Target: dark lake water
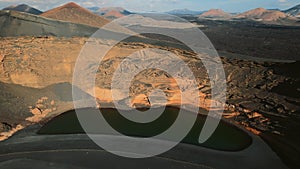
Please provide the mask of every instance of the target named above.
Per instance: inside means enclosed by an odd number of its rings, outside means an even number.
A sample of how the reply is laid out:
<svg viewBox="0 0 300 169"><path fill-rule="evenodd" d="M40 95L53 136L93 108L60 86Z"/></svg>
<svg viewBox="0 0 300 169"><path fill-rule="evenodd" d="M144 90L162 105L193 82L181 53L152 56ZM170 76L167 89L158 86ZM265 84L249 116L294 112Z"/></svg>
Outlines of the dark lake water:
<svg viewBox="0 0 300 169"><path fill-rule="evenodd" d="M238 151L247 148L252 142L251 137L246 133L237 127L233 125L223 121L220 122L215 132L205 143L201 144L198 143L198 139L202 128L206 120L206 116L202 115L198 115L195 123L191 130L187 135L182 141L184 143L192 144L201 146L213 149L227 151ZM102 113L106 120L114 129L123 134L128 136L141 137L149 137L157 135L163 132L167 129L173 124L177 117L179 109L167 106L165 110L159 118L149 123L138 123L128 120L121 115L119 113L116 109L109 108L101 109L101 113ZM56 117L43 126L38 132L38 134L81 134L85 133L78 120L76 112L73 110L64 113ZM96 112L94 108L92 112L91 109L82 109L78 112L83 113ZM103 134L110 134L103 131L95 131L92 133ZM186 111L188 116L190 112Z"/></svg>

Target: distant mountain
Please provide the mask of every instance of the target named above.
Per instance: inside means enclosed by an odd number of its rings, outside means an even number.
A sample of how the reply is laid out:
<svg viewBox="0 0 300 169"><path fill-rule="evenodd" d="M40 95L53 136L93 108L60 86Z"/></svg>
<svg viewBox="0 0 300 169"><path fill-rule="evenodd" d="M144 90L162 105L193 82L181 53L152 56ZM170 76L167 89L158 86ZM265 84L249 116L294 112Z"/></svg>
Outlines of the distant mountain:
<svg viewBox="0 0 300 169"><path fill-rule="evenodd" d="M95 12L101 8L97 7L88 7L87 9L93 12Z"/></svg>
<svg viewBox="0 0 300 169"><path fill-rule="evenodd" d="M25 4L19 4L21 5L14 6L10 6L3 9L4 10L11 10L15 11L24 12L32 14L38 15L42 13L43 13L43 12L39 10Z"/></svg>
<svg viewBox="0 0 300 169"><path fill-rule="evenodd" d="M236 15L235 18L240 19L258 20L259 21L266 21L268 22L277 21L281 19L285 19L289 16L282 12L274 10L267 10L263 8L255 8L257 9L250 10L246 12Z"/></svg>
<svg viewBox="0 0 300 169"><path fill-rule="evenodd" d="M281 10L277 8L272 8L274 9L270 8L272 9L268 9L266 10L277 11L281 11Z"/></svg>
<svg viewBox="0 0 300 169"><path fill-rule="evenodd" d="M84 8L73 2L71 2L59 7L52 9L41 14L41 16L58 20L70 22L75 23L83 24L94 27L101 27L109 22L108 20L100 16L93 13L87 9Z"/></svg>
<svg viewBox="0 0 300 169"><path fill-rule="evenodd" d="M219 18L228 19L232 17L232 14L224 12L223 10L219 9L212 9L210 10L206 12L205 12L198 17L209 18Z"/></svg>
<svg viewBox="0 0 300 169"><path fill-rule="evenodd" d="M96 10L94 10L94 14L95 13L109 19L114 19L122 17L128 15L133 14L133 13L120 7L107 7L105 8L100 8ZM94 9L96 9L95 7Z"/></svg>
<svg viewBox="0 0 300 169"><path fill-rule="evenodd" d="M186 9L178 9L174 10L167 12L166 13L174 15L199 15L203 13L203 11L194 11Z"/></svg>
<svg viewBox="0 0 300 169"><path fill-rule="evenodd" d="M283 11L284 12L289 15L296 17L299 17L300 19L300 4L298 5L293 7L287 10Z"/></svg>

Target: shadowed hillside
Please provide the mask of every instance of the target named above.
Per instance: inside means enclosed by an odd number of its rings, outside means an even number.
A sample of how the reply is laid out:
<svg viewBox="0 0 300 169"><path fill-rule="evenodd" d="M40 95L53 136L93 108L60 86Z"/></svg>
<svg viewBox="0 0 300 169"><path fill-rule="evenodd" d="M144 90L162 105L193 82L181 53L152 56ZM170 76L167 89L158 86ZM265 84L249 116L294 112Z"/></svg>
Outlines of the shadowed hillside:
<svg viewBox="0 0 300 169"><path fill-rule="evenodd" d="M3 9L4 10L9 10L23 12L33 14L38 15L42 13L43 13L43 12L39 10L25 4L21 4L21 5L14 6L10 6Z"/></svg>
<svg viewBox="0 0 300 169"><path fill-rule="evenodd" d="M286 14L297 17L300 17L300 4L298 5L297 5L291 8L284 11Z"/></svg>
<svg viewBox="0 0 300 169"><path fill-rule="evenodd" d="M89 36L93 34L97 29L89 26L60 21L49 19L42 17L25 13L22 13L14 11L0 11L0 30L1 28L0 35L1 37L14 36L58 36L70 37L75 36Z"/></svg>

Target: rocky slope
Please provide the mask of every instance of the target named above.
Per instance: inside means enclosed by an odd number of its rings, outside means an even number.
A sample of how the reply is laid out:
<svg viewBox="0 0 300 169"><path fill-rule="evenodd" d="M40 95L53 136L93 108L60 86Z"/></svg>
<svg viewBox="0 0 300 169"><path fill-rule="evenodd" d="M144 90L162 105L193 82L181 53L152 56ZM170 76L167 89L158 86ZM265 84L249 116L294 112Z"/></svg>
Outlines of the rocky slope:
<svg viewBox="0 0 300 169"><path fill-rule="evenodd" d="M63 112L73 108L72 103L72 85L69 83L56 83L40 89L36 88L27 87L10 83L6 83L0 82L0 120L0 141L6 139L16 132L28 126L33 124L40 123L44 120L53 116L52 114L57 115ZM81 90L75 87L75 91L82 93L83 99L91 99L92 97Z"/></svg>
<svg viewBox="0 0 300 169"><path fill-rule="evenodd" d="M0 141L6 139L16 132L22 129L27 126L31 125L35 123L38 123L50 113L57 110L57 106L61 104L59 99L53 91L45 89L39 89L31 88L13 84L8 84L0 82L0 117L1 121L0 122Z"/></svg>
<svg viewBox="0 0 300 169"><path fill-rule="evenodd" d="M32 37L22 37L1 38L0 45L0 129L0 140L6 139L16 132L31 124L41 123L50 118L73 108L72 104L71 85L73 74L73 70L77 57L87 38ZM289 149L290 154L297 154L299 150L299 136L297 136L300 117L299 113L300 109L299 77L297 73L299 62L289 63L279 63L250 61L238 59L230 59L222 58L227 80L227 102L223 116L242 125L254 133L262 135L268 139L273 138L270 144L277 140L275 147L282 144L278 151ZM210 82L206 74L206 70L201 61L197 59L192 52L164 46L158 46L137 42L123 42L116 46L108 53L100 66L93 64L89 68L97 70L96 79L96 86L90 88L85 92L77 90L82 93L83 99L91 99L91 94L97 98L99 106L112 106L111 85L111 80L114 72L123 59L130 54L141 49L150 48L157 48L173 52L186 62L194 73L197 80L200 98L199 107L206 109L215 102L210 99ZM154 89L160 89L166 93L168 105L179 105L181 93L174 79L164 72L157 70L146 70L139 73L132 82L129 96L119 95L117 99L121 102L136 108L150 106L149 93ZM189 79L182 77L184 83L189 85ZM194 92L186 88L184 92ZM117 94L118 89L114 89Z"/></svg>
<svg viewBox="0 0 300 169"><path fill-rule="evenodd" d="M272 122L268 120L262 115L283 118L289 117L299 110L299 97L293 97L272 91L290 81L297 83L297 78L293 77L288 77L277 72L278 65L274 63L269 64L223 58L223 61L228 83L227 106L233 112L237 112L237 117L248 125L261 131L273 130L279 132L280 128L270 127ZM1 67L0 81L7 83L12 83L28 87L41 88L54 84L66 82L72 83L73 71L77 56L78 56L83 45L87 39L83 38L40 38L24 37L17 40L13 38L2 38L1 43ZM92 88L87 91L91 94L94 89L98 99L105 102L111 102L110 90L111 80L117 66L127 55L140 49L154 46L148 45L141 43L127 43L121 44L108 53L106 58L100 66L96 78L96 88ZM169 104L178 104L178 90L171 77L160 71L147 70L140 73L133 82L134 87L130 94L135 103L147 103L147 95L153 88L159 88L167 93ZM181 58L186 61L195 73L199 84L199 93L204 96L201 105L204 108L211 103L209 96L210 87L205 68L201 65L201 61L193 58L191 53L172 48L159 47L180 55ZM118 99L124 101L128 100L128 96L124 96L120 95ZM257 121L251 121L252 118L251 113L256 113L261 114L254 117ZM154 77L159 79L155 84L151 81ZM187 83L189 79L184 79ZM235 115L229 113L228 116Z"/></svg>

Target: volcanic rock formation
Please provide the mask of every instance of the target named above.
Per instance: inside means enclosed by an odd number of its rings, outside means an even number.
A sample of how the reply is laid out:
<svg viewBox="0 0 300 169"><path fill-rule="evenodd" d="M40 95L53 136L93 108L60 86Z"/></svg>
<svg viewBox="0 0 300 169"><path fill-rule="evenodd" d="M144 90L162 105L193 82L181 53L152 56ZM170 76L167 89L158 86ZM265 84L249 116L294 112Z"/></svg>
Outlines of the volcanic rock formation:
<svg viewBox="0 0 300 169"><path fill-rule="evenodd" d="M206 18L221 18L228 19L232 17L233 16L229 13L227 13L223 11L220 9L212 9L200 15L199 16L199 17Z"/></svg>
<svg viewBox="0 0 300 169"><path fill-rule="evenodd" d="M263 8L255 8L257 9L250 10L248 11L237 15L235 18L242 19L248 19L252 20L265 21L269 22L273 21L277 21L281 19L285 19L289 17L284 13L279 11L273 10L267 10Z"/></svg>
<svg viewBox="0 0 300 169"><path fill-rule="evenodd" d="M105 17L106 18L111 19L115 19L128 15L132 14L132 13L128 11L123 8L119 7L109 7L105 8L101 8L93 12L95 13Z"/></svg>
<svg viewBox="0 0 300 169"><path fill-rule="evenodd" d="M59 7L52 9L41 14L41 16L58 20L70 22L75 23L83 24L94 27L98 27L99 28L108 23L109 21L102 17L93 13L90 11L80 6L73 2L71 2Z"/></svg>
<svg viewBox="0 0 300 169"><path fill-rule="evenodd" d="M87 39L85 38L28 38L18 38L18 42L13 38L8 38L2 39L1 43L3 54L1 65L0 81L7 83L17 84L28 87L43 88L53 84L66 82L71 83L75 64L80 51ZM297 84L293 77L285 77L276 72L276 63L274 68L264 64L250 61L233 60L224 58L223 62L227 78L228 88L227 98L228 108L232 104L235 110L241 112L240 115L247 119L253 116L243 116L244 113L249 113L253 112L262 113L269 116L287 117L290 113L299 111L298 99L287 95L284 96L271 90L279 87L287 81L292 81ZM111 94L111 81L115 71L118 66L124 58L133 53L144 48L153 48L154 46L148 44L138 43L121 43L110 51L105 57L99 67L91 63L90 69L97 69L96 82L96 86L85 91L94 96L100 101L108 103L112 101ZM144 102L145 98L139 96L146 96L154 89L159 89L165 92L168 98L168 103L172 105L177 105L180 101L180 92L173 78L161 71L157 70L145 70L137 75L132 82L132 87L130 91L130 97L122 95L117 89L114 93L119 93L117 99L122 102L127 102L131 106L130 99L134 100L134 105L139 102ZM207 109L212 102L209 94L211 90L205 67L202 65L201 61L194 58L192 53L178 49L159 47L177 54L187 63L195 75L199 84L199 93L203 99L199 106ZM270 128L260 124L249 121L249 125L260 130L270 130ZM183 77L184 84L190 84L189 79ZM51 97L46 95L42 95L35 99L29 99L34 101L43 96ZM151 81L154 79L160 79L155 82ZM195 92L189 91L187 87L185 92ZM57 100L65 100L62 97ZM22 110L25 106L19 106ZM128 67L129 71L134 68ZM14 48L17 44L18 48Z"/></svg>

